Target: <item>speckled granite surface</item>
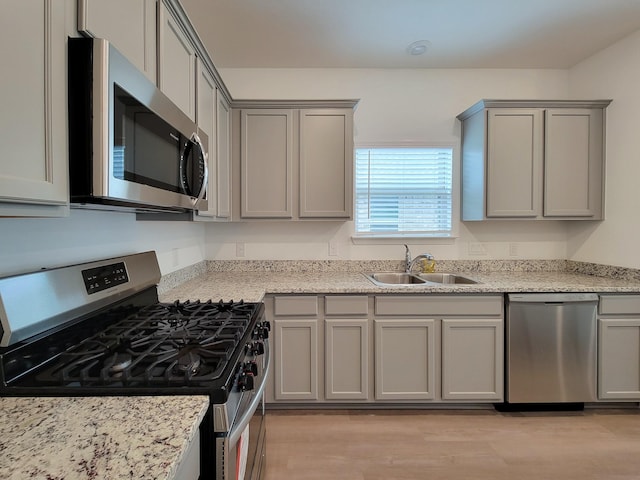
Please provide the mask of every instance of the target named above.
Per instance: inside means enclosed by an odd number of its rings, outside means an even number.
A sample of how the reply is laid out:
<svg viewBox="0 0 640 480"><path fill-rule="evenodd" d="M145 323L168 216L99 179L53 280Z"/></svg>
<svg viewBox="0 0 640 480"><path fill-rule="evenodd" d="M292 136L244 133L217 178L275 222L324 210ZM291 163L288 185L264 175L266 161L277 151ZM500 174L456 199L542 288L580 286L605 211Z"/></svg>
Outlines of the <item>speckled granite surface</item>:
<svg viewBox="0 0 640 480"><path fill-rule="evenodd" d="M359 293L373 294L388 293L421 293L444 294L470 293L543 292L623 292L640 293L640 278L626 278L599 276L583 273L590 270L584 266L578 271L572 271L564 261L482 262L462 262L443 261L438 263L438 271L449 271L463 274L481 282L475 285L419 285L388 287L378 287L366 278L361 272L384 271L400 271L401 262L364 262L356 266L361 270L349 271L354 265L323 266L323 262L297 262L301 268L293 270L294 262L214 262L209 271L161 294L161 301L196 299L260 301L265 294L288 294ZM305 270L301 264L308 264L312 266Z"/></svg>
<svg viewBox="0 0 640 480"><path fill-rule="evenodd" d="M207 396L134 397L29 398L0 398L0 478L9 480L38 479L48 480L123 479L173 479L177 469L205 414L209 401Z"/></svg>

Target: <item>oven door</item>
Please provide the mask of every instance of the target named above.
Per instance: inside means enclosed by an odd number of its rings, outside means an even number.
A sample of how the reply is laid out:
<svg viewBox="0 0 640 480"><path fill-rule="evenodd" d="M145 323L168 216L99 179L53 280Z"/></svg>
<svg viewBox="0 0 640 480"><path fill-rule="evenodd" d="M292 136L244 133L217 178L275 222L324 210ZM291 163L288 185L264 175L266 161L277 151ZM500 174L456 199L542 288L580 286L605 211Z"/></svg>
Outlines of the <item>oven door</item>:
<svg viewBox="0 0 640 480"><path fill-rule="evenodd" d="M238 412L228 434L216 437L216 480L256 480L264 478L266 462L266 426L264 400L264 391L269 371L270 358L269 341L264 339L265 352L262 356L263 361L258 363L258 376L259 384L254 386L254 390L244 393L239 405Z"/></svg>

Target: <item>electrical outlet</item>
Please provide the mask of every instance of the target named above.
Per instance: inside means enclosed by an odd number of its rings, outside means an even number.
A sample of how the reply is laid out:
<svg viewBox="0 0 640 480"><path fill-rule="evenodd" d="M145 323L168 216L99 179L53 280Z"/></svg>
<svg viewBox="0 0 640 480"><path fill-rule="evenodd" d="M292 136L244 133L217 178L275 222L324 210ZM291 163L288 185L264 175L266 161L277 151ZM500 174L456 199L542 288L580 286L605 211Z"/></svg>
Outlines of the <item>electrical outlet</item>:
<svg viewBox="0 0 640 480"><path fill-rule="evenodd" d="M239 243L236 243L236 257L245 257L245 244L241 242L237 242Z"/></svg>
<svg viewBox="0 0 640 480"><path fill-rule="evenodd" d="M509 246L509 255L513 257L517 257L519 254L519 248L517 243L510 243Z"/></svg>
<svg viewBox="0 0 640 480"><path fill-rule="evenodd" d="M331 240L329 243L329 256L338 256L338 244L336 240Z"/></svg>
<svg viewBox="0 0 640 480"><path fill-rule="evenodd" d="M468 251L469 255L486 255L487 251L485 247L482 243L469 243L468 246Z"/></svg>

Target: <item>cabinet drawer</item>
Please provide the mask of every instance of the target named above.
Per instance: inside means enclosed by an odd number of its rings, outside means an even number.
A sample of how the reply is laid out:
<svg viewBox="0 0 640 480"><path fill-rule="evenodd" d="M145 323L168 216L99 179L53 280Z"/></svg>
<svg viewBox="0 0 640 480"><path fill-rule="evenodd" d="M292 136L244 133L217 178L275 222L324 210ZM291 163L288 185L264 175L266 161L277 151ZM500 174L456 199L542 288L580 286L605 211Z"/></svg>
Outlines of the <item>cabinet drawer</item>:
<svg viewBox="0 0 640 480"><path fill-rule="evenodd" d="M640 295L603 295L600 297L599 308L599 313L602 314L620 315L627 314L640 314Z"/></svg>
<svg viewBox="0 0 640 480"><path fill-rule="evenodd" d="M274 299L274 312L276 316L314 316L318 314L318 304L316 296L276 296Z"/></svg>
<svg viewBox="0 0 640 480"><path fill-rule="evenodd" d="M327 296L325 299L325 311L326 315L368 315L368 296L364 295L360 296Z"/></svg>
<svg viewBox="0 0 640 480"><path fill-rule="evenodd" d="M375 296L375 315L427 315L431 316L448 315L471 315L478 316L483 315L502 316L503 308L502 296L439 296L389 295L389 296Z"/></svg>

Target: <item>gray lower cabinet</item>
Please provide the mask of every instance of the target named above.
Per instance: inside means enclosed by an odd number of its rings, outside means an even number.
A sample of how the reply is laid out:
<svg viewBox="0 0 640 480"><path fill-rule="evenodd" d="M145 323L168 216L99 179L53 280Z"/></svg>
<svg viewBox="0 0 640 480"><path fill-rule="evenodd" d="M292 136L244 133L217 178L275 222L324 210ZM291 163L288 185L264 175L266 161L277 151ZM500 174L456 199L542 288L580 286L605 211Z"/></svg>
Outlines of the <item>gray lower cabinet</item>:
<svg viewBox="0 0 640 480"><path fill-rule="evenodd" d="M276 296L268 302L268 308L273 314L272 318L273 328L272 342L273 348L272 356L273 364L273 390L272 394L267 393L267 400L284 401L315 401L319 400L318 383L318 373L320 365L318 339L318 300L316 296Z"/></svg>
<svg viewBox="0 0 640 480"><path fill-rule="evenodd" d="M325 295L324 300L324 367L325 387L324 398L328 401L351 401L358 400L363 401L370 398L371 351L371 321L368 317L369 307L369 297L365 295Z"/></svg>
<svg viewBox="0 0 640 480"><path fill-rule="evenodd" d="M633 401L640 401L640 295L601 295L599 308L598 331L598 398L602 400Z"/></svg>
<svg viewBox="0 0 640 480"><path fill-rule="evenodd" d="M274 320L274 343L275 349L274 366L275 400L318 400L318 320L314 319L307 320L285 319Z"/></svg>
<svg viewBox="0 0 640 480"><path fill-rule="evenodd" d="M383 320L375 319L375 400L433 400L435 396L436 360L435 319L387 319Z"/></svg>
<svg viewBox="0 0 640 480"><path fill-rule="evenodd" d="M265 300L268 319L273 323L272 347L273 379L268 383L266 399L270 403L294 404L317 403L417 403L424 402L493 403L503 400L503 297L499 295L284 295L268 296Z"/></svg>
<svg viewBox="0 0 640 480"><path fill-rule="evenodd" d="M369 373L369 319L337 319L325 319L325 399L330 400L367 400L369 393L368 383Z"/></svg>
<svg viewBox="0 0 640 480"><path fill-rule="evenodd" d="M503 397L504 385L503 377L504 351L504 325L502 319L462 318L444 318L442 322L442 400L480 400L501 401Z"/></svg>
<svg viewBox="0 0 640 480"><path fill-rule="evenodd" d="M582 101L482 100L458 116L462 124L462 220L515 219L577 219L600 220L604 218L603 200L605 149L605 110L610 100Z"/></svg>
<svg viewBox="0 0 640 480"><path fill-rule="evenodd" d="M459 295L381 295L375 297L375 312L376 400L425 400L439 402L473 402L478 403L503 401L503 295Z"/></svg>

